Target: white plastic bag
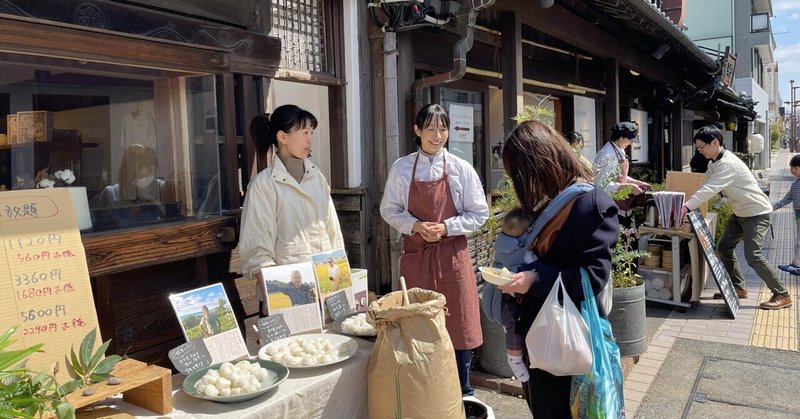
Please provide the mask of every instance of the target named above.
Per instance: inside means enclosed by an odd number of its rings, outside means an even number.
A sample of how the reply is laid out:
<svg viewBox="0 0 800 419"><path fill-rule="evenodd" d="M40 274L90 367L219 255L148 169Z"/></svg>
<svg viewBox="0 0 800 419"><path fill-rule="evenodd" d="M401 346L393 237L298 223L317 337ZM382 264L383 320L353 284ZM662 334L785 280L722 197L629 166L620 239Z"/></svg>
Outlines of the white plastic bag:
<svg viewBox="0 0 800 419"><path fill-rule="evenodd" d="M588 328L579 311L566 292L560 274L528 332L525 340L531 363L530 367L541 369L557 376L582 375L590 372L593 360L591 345ZM560 289L563 295L563 307L559 302L558 295Z"/></svg>

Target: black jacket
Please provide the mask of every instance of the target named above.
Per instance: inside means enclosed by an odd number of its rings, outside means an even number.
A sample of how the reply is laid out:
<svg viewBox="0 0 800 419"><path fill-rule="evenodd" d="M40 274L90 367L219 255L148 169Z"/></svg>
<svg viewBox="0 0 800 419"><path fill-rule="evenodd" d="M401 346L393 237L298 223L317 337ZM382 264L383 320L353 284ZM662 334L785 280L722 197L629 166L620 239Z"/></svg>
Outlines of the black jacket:
<svg viewBox="0 0 800 419"><path fill-rule="evenodd" d="M583 295L580 272L580 266L586 268L595 295L601 291L610 278L611 264L611 249L619 235L618 209L605 190L596 188L577 198L561 230L546 254L540 257L533 267L537 272L536 280L523 299L520 310L520 316L516 326L517 333L522 335L526 334L560 273L567 292L576 306L583 300Z"/></svg>

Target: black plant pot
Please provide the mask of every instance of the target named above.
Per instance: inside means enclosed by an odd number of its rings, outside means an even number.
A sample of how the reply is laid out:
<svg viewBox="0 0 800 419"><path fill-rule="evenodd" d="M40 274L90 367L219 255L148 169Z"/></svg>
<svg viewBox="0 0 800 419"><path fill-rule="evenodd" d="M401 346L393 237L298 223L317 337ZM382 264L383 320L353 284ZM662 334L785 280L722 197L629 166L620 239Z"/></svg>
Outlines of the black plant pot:
<svg viewBox="0 0 800 419"><path fill-rule="evenodd" d="M647 347L645 289L643 281L637 279L637 286L626 288L613 288L613 303L611 312L608 317L614 336L618 343L621 356L637 356L645 352Z"/></svg>

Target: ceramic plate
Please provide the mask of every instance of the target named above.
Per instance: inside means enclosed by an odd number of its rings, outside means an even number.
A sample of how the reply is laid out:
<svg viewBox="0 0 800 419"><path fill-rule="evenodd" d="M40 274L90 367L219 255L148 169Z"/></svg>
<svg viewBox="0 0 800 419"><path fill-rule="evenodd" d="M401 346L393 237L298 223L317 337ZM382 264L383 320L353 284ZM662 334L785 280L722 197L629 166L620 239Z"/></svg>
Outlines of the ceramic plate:
<svg viewBox="0 0 800 419"><path fill-rule="evenodd" d="M184 392L194 397L221 403L236 403L251 400L260 396L273 388L277 387L281 383L286 380L289 374L289 370L283 364L261 359L253 359L249 362L258 362L262 368L268 369L268 378L261 382L261 387L258 391L246 394L231 396L209 396L198 393L195 389L195 385L209 369L214 369L219 370L222 363L218 363L195 371L185 378L182 387Z"/></svg>
<svg viewBox="0 0 800 419"><path fill-rule="evenodd" d="M350 358L358 352L358 343L350 337L336 334L302 334L304 335L293 336L271 342L260 349L258 353L258 357L263 360L270 360L267 350L273 347L278 347L288 345L293 341L301 339L315 339L320 338L328 340L334 348L339 348L339 357L332 362L310 365L285 365L293 369L304 369L322 367L338 363Z"/></svg>
<svg viewBox="0 0 800 419"><path fill-rule="evenodd" d="M500 269L489 267L479 267L482 276L486 281L496 285L504 285L511 282L511 280L507 278L500 276Z"/></svg>
<svg viewBox="0 0 800 419"><path fill-rule="evenodd" d="M373 334L362 335L351 333L346 333L342 328L342 323L347 319L355 316L359 314L366 315L366 312L360 313L354 312L340 317L335 320L332 324L332 329L338 333L345 335L354 336L361 338L368 339L375 339L377 335L377 331Z"/></svg>

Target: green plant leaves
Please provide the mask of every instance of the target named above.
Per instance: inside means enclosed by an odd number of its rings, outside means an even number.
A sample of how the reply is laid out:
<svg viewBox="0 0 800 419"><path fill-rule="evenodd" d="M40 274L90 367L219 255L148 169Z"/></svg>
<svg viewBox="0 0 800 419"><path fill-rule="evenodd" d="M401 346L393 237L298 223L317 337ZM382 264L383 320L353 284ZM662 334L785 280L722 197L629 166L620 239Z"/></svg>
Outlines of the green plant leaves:
<svg viewBox="0 0 800 419"><path fill-rule="evenodd" d="M113 368L122 358L118 355L114 355L104 358L103 357L111 341L111 339L103 343L96 352L93 349L97 333L95 328L83 338L79 351L79 355L75 355L74 346L71 351L71 359L67 366L68 372L72 378L77 378L80 382L80 387L84 387L88 385L103 381L111 377L110 372Z"/></svg>
<svg viewBox="0 0 800 419"><path fill-rule="evenodd" d="M91 358L88 364L88 369L91 370L95 368L102 357L105 353L111 341L110 339L102 344L98 350Z"/></svg>
<svg viewBox="0 0 800 419"><path fill-rule="evenodd" d="M59 419L75 419L75 408L68 403L63 401L57 403L55 407L56 414Z"/></svg>
<svg viewBox="0 0 800 419"><path fill-rule="evenodd" d="M92 329L84 338L81 344L80 349L80 361L82 369L86 370L90 369L89 367L93 352L93 348L96 337L96 329Z"/></svg>
<svg viewBox="0 0 800 419"><path fill-rule="evenodd" d="M102 360L92 372L100 374L108 373L112 370L115 365L122 359L120 355L111 355Z"/></svg>

